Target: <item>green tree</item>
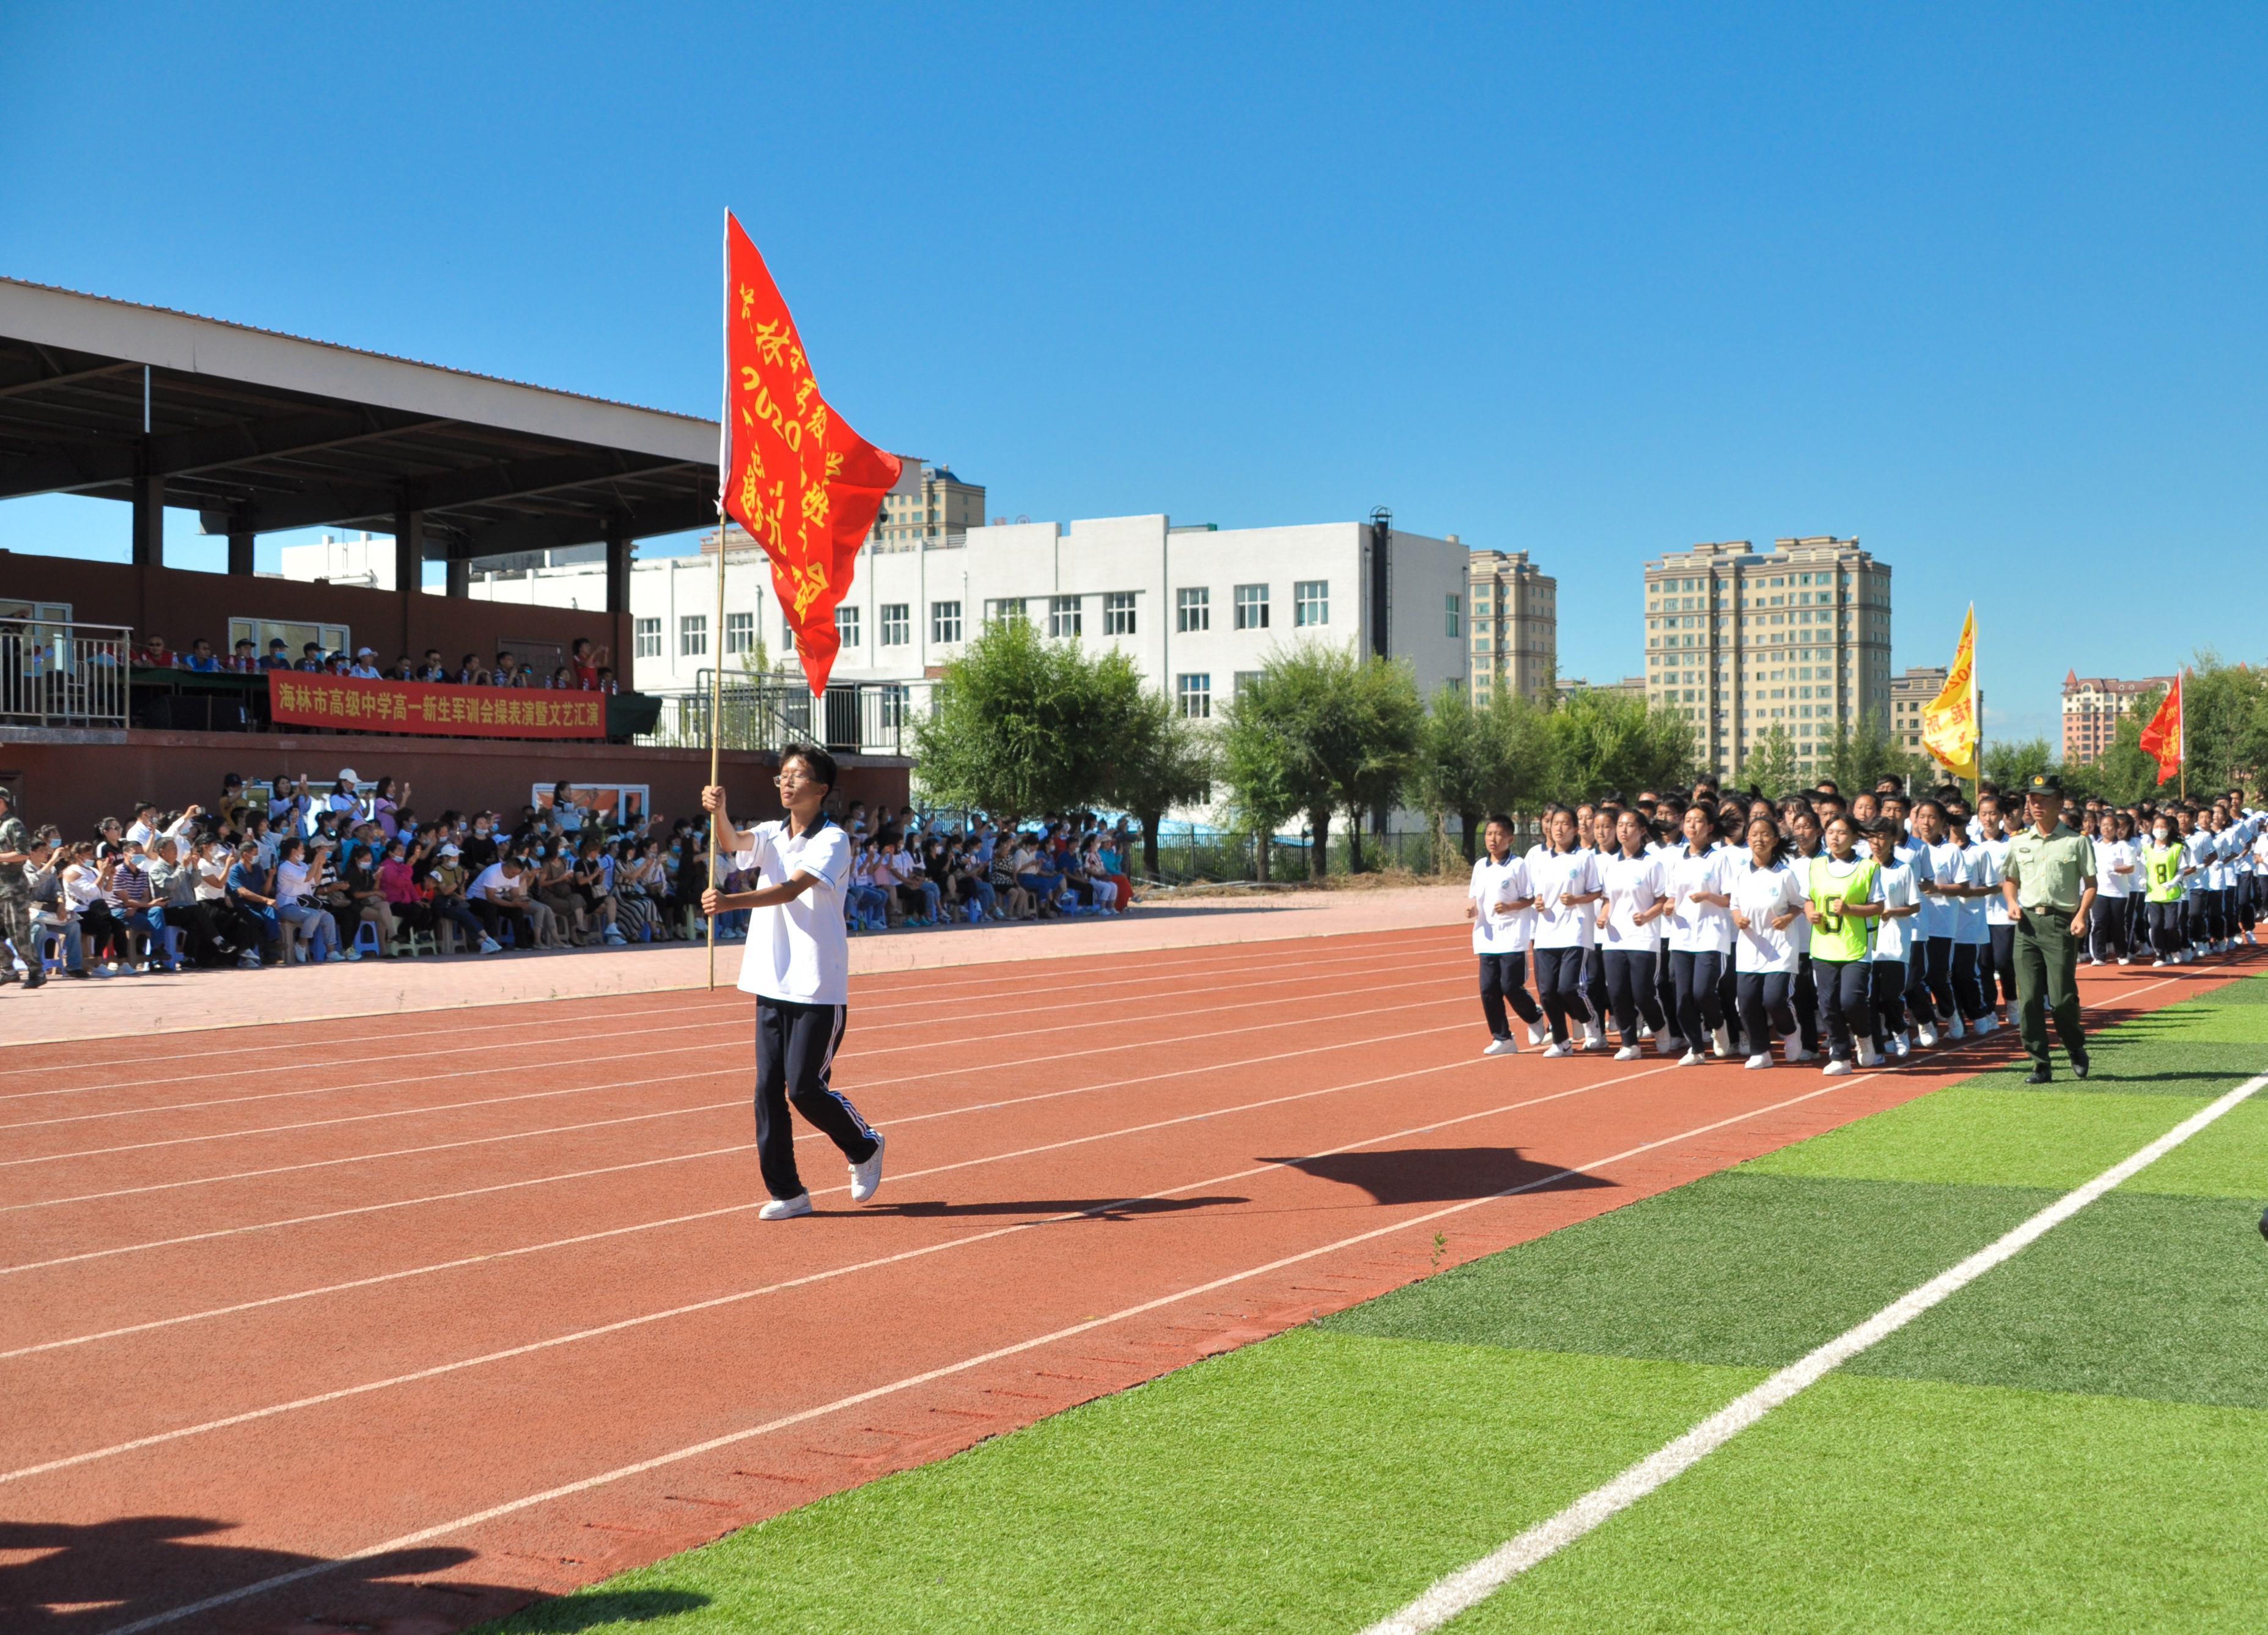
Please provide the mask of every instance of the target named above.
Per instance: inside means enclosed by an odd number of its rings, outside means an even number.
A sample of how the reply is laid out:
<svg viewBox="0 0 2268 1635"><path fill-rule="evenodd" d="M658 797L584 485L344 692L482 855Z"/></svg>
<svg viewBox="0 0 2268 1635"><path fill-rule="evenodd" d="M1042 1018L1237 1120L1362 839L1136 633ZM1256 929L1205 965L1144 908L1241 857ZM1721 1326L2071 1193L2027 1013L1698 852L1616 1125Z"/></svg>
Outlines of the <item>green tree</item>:
<svg viewBox="0 0 2268 1635"><path fill-rule="evenodd" d="M1845 795L1874 788L1883 777L1896 776L1912 788L1933 782L1932 763L1926 756L1914 756L1896 742L1879 714L1865 716L1855 732L1841 723L1823 758L1823 771Z"/></svg>
<svg viewBox="0 0 2268 1635"><path fill-rule="evenodd" d="M1142 827L1145 872L1154 878L1160 874L1159 833L1166 811L1209 800L1215 758L1208 735L1160 692L1145 692L1119 756L1113 784L1104 792L1105 801L1130 814Z"/></svg>
<svg viewBox="0 0 2268 1635"><path fill-rule="evenodd" d="M1794 744L1783 723L1775 722L1763 739L1748 752L1740 776L1774 799L1795 788L1797 776Z"/></svg>
<svg viewBox="0 0 2268 1635"><path fill-rule="evenodd" d="M1310 873L1318 880L1327 873L1329 831L1334 814L1345 811L1356 822L1350 850L1351 867L1360 870L1359 816L1397 799L1410 765L1423 710L1408 667L1331 644L1313 642L1271 652L1260 675L1248 681L1226 714L1220 764L1234 811L1256 817L1276 810L1307 813L1311 832Z"/></svg>
<svg viewBox="0 0 2268 1635"><path fill-rule="evenodd" d="M2268 764L2268 693L2262 673L2242 665L2228 664L2209 649L2198 652L2184 681L2184 730L2190 798L2207 797L2257 783L2264 764Z"/></svg>
<svg viewBox="0 0 2268 1635"><path fill-rule="evenodd" d="M1075 643L1044 641L1028 622L1011 619L985 628L959 659L946 665L928 718L916 722L913 742L916 777L925 794L939 804L978 809L1005 820L1103 805L1123 779L1124 757L1140 735L1146 694L1132 659L1116 650L1093 654Z"/></svg>
<svg viewBox="0 0 2268 1635"><path fill-rule="evenodd" d="M1616 691L1586 688L1555 701L1544 717L1548 792L1559 800L1572 802L1613 792L1629 795L1644 787L1672 787L1691 781L1695 762L1693 726L1667 705L1650 708L1645 699Z"/></svg>
<svg viewBox="0 0 2268 1635"><path fill-rule="evenodd" d="M2021 791L2034 775L2052 771L2065 774L2066 794L2084 794L2078 784L2093 781L2080 775L2081 770L2063 768L2044 736L2024 740L1986 743L1981 762L1983 776L2006 792ZM1945 781L1942 772L1935 781Z"/></svg>
<svg viewBox="0 0 2268 1635"><path fill-rule="evenodd" d="M2159 687L2139 697L2132 711L2117 723L2111 742L2093 766L2099 791L2105 799L2123 806L2155 797L2160 789L2161 769L2155 758L2140 749L2139 736L2166 697L2167 689ZM2166 786L2169 792L2175 785L2170 779Z"/></svg>
<svg viewBox="0 0 2268 1635"><path fill-rule="evenodd" d="M1437 693L1419 733L1409 785L1410 799L1436 820L1453 814L1461 821L1462 853L1469 863L1476 858L1479 831L1490 810L1512 811L1527 806L1539 795L1549 767L1543 711L1518 693L1498 689L1484 705L1474 707L1462 689L1447 685Z"/></svg>

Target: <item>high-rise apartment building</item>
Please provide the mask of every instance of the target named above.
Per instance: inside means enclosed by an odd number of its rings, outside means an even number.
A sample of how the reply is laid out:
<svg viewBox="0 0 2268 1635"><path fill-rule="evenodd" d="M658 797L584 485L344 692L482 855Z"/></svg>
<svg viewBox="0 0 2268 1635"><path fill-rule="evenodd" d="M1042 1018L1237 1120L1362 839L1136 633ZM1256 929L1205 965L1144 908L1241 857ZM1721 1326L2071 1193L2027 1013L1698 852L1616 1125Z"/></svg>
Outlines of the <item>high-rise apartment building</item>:
<svg viewBox="0 0 2268 1635"><path fill-rule="evenodd" d="M870 542L880 551L920 549L923 541L934 541L985 526L986 488L961 481L945 464L922 463L917 482L905 480L916 475L910 469L885 499L870 535Z"/></svg>
<svg viewBox="0 0 2268 1635"><path fill-rule="evenodd" d="M1541 695L1556 671L1556 578L1543 575L1529 560L1528 551L1474 550L1470 552L1468 586L1471 647L1471 696L1476 703L1485 703L1496 690L1506 689L1532 698Z"/></svg>
<svg viewBox="0 0 2268 1635"><path fill-rule="evenodd" d="M1950 672L1947 666L1912 666L1889 682L1889 729L1895 745L1913 754L1922 752L1922 711L1941 693Z"/></svg>
<svg viewBox="0 0 2268 1635"><path fill-rule="evenodd" d="M2062 689L2061 758L2067 763L2091 763L2112 745L2119 720L2132 711L2139 699L2148 692L2171 689L2173 676L2152 677L2132 681L2104 677L2081 678L2068 670Z"/></svg>
<svg viewBox="0 0 2268 1635"><path fill-rule="evenodd" d="M1850 538L1781 538L1762 552L1745 541L1704 542L1645 565L1648 693L1650 701L1677 709L1693 724L1699 764L1726 777L1738 777L1749 754L1778 725L1794 745L1799 773L1813 774L1840 726L1855 731L1868 716L1889 719L1892 571Z"/></svg>

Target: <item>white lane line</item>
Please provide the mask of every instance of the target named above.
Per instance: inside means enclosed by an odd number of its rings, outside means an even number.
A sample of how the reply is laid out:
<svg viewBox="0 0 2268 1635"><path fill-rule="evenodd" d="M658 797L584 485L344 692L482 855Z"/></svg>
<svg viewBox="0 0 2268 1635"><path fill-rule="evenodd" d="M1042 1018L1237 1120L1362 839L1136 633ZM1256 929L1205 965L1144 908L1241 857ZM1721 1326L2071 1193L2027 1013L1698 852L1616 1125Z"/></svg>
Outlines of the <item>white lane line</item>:
<svg viewBox="0 0 2268 1635"><path fill-rule="evenodd" d="M3 1484L245 1424L394 1388L751 1300L842 1276L891 1265L959 1245L980 1243L1032 1225L1082 1219L1115 1209L1311 1160L1307 1159L1261 1166L1091 1209L943 1241L871 1260L814 1272L759 1288L736 1292L350 1387L342 1388L160 1432L0 1473ZM995 1155L909 1173L900 1179L906 1181L1005 1159L1028 1157L1108 1138L1205 1120L1217 1115L1197 1114L1128 1130L1044 1145L1015 1153ZM1422 1077L1474 1063L1469 1057L1445 1067L1428 1066L1223 1110L1247 1111ZM1461 1117L1414 1127L1421 1131L1648 1077L1668 1069L1656 1067ZM1490 1197L1506 1197L1579 1172L1567 1169ZM1333 1151L1345 1151L1409 1132L1401 1130ZM758 1200L711 1212L723 1213L757 1207ZM848 1190L846 1186L814 1190L815 1197ZM1663 1144L1654 1141L1630 1150L1635 1153Z"/></svg>
<svg viewBox="0 0 2268 1635"><path fill-rule="evenodd" d="M953 968L926 968L895 972L865 974L853 979L861 989L888 977L931 977L920 999L898 1002L861 998L860 1009L869 1013L921 1006L990 987L1027 988L1029 973L963 983L946 980ZM574 1015L568 1024L630 1020L722 1009L732 1019L742 1015L734 1001L726 997L659 1006L649 1002L677 991L658 990L640 993L588 997L560 1002L572 1004L601 998L621 998L623 1009ZM469 1034L508 1033L542 1027L545 1022L525 1020L343 1036L306 1042L308 1046L328 1049L365 1043L388 1043L437 1035L456 1039ZM1237 975L1282 962L1278 960L1239 965L1192 960L1159 962L1154 972L1115 982L1089 984L1090 988L1130 986L1194 974ZM66 1064L68 1071L153 1065L175 1059L173 1053ZM38 1096L81 1094L156 1081L138 1080L109 1084L57 1087L0 1094L0 1102ZM198 1051L201 1062L237 1055L270 1053L287 1047L268 1043ZM1374 956L1374 949L1307 961L1309 968ZM363 1020L354 1017L248 1024L255 1027L305 1027L327 1020ZM77 1041L52 1040L0 1046L0 1050L44 1049ZM1141 968L1132 963L1080 968L1079 975ZM1250 960L1252 945L1223 945L1236 958ZM409 1052L412 1057L447 1054L457 1046ZM551 1002L530 999L497 1002L494 1008ZM247 1024L221 1024L211 1029L182 1029L186 1033L240 1028ZM379 1059L402 1060L400 1050ZM1329 939L1333 942L1344 946L1344 939ZM1071 955L1082 961L1098 956ZM494 1048L477 1044L460 1048Z"/></svg>
<svg viewBox="0 0 2268 1635"><path fill-rule="evenodd" d="M150 1183L99 1192L0 1204L0 1213L108 1199L238 1180L258 1179L281 1174L441 1152L552 1135L567 1134L659 1118L713 1111L737 1105L732 1102L707 1103L530 1131L514 1131L405 1149L387 1149L372 1153ZM676 1085L731 1074L746 1075L747 1067L733 1067L622 1081L604 1088L622 1090ZM862 1094L870 1089L920 1082L927 1079L971 1076L983 1069L969 1067L941 1070L934 1073L906 1075L895 1079L870 1080L855 1087ZM1123 1049L1122 1043L1047 1057L1018 1059L1005 1065L1021 1066ZM981 1111L992 1107L1015 1105L1081 1092L1075 1090L973 1104L947 1111ZM1338 1019L1295 1018L1253 1029L1217 1030L1213 1035L1189 1035L1192 1040L1287 1025L1319 1027ZM1405 1002L1400 1005L1381 1008L1400 1012L1458 1001L1447 998L1439 1000ZM893 1116L896 1122L906 1122L903 1116Z"/></svg>
<svg viewBox="0 0 2268 1635"><path fill-rule="evenodd" d="M1 1276L245 1234L479 1196L493 1192L584 1178L666 1163L686 1161L753 1150L750 1143L679 1154L674 1154L616 1165L528 1178L439 1194L394 1200L262 1222L246 1223L157 1240L84 1251L45 1260L0 1266ZM1178 1070L1131 1079L1103 1081L1017 1097L1000 1098L919 1113L900 1113L886 1116L891 1127L980 1112L1024 1107L1035 1103L1145 1083L1192 1071L1212 1071L1224 1064L1208 1063L1204 1069ZM1311 1027L1322 1025L1309 1019L1294 1018L1265 1023L1177 1035L1174 1043L1190 1043L1292 1027ZM1465 1001L1462 998L1410 1002L1359 1011L1336 1013L1327 1020L1333 1023L1386 1013L1406 1017L1416 1010ZM1020 1058L1002 1065L1018 1067L1123 1053L1123 1042L1038 1057ZM932 1079L969 1077L980 1070L957 1068L890 1079L871 1080L854 1087L862 1097L871 1091ZM654 1117L739 1108L746 1105L745 1100L704 1103L645 1116ZM817 1138L817 1132L806 1131L796 1137L799 1143ZM1360 1047L1336 1045L1317 1049L1343 1049ZM675 1083L674 1078L643 1083ZM127 1194L111 1193L94 1196L107 1197ZM585 1126L560 1127L571 1131Z"/></svg>
<svg viewBox="0 0 2268 1635"><path fill-rule="evenodd" d="M298 1121L280 1125L245 1127L92 1149L80 1149L2 1160L0 1168L11 1168L156 1148L224 1140L576 1094L601 1092L618 1087L609 1084L585 1084L451 1103L427 1104ZM1351 988L1191 1007L1152 1019L1162 1025L1178 1018L1220 1014L1245 1009L1327 1001L1353 994L1367 995L1437 984L1439 976L1388 984L1361 983ZM851 1065L900 1054L919 1053L926 1057L946 1048L998 1043L998 1034L983 1033L954 1038L925 1039L905 1044L859 1048L844 1059ZM4 1130L194 1108L206 1102L121 1109L104 1113L71 1116L0 1127ZM713 1044L692 1043L582 1058L576 1066L717 1049ZM393 1086L457 1079L500 1077L500 1070L491 1064L385 1082ZM1079 1021L1014 1030L1017 1038L1033 1038L1062 1032L1091 1030L1092 1017ZM1213 992L1283 986L1296 977L1206 991ZM1060 1014L1063 1007L1056 1004L999 1015ZM501 1072L554 1072L560 1064L542 1063ZM327 1087L323 1093L385 1088L385 1084ZM1188 997L1186 992L1153 997L1170 999ZM1141 1041L1128 1041L1127 1048L1140 1048ZM988 1020L954 1016L954 1021Z"/></svg>
<svg viewBox="0 0 2268 1635"><path fill-rule="evenodd" d="M1771 1376L1681 1436L1476 1562L1437 1581L1415 1601L1364 1631L1364 1635L1426 1635L1491 1595L1509 1582L1667 1484L1828 1374L2009 1259L2049 1231L2203 1130L2268 1084L2266 1073L2241 1085L2118 1163L2046 1207L1989 1245Z"/></svg>
<svg viewBox="0 0 2268 1635"><path fill-rule="evenodd" d="M741 1213L759 1207L766 1200L758 1197L711 1209L470 1256L364 1278L1 1351L0 1361L13 1359L490 1263ZM1217 1107L1112 1131L1095 1131L1040 1145L967 1159L893 1176L899 1182L1285 1104L1403 1079L1418 1072L1447 1071L1454 1063L1390 1075L1388 1079L1357 1081L1235 1105ZM1102 1089L1273 1063L1344 1049L1339 1046L1314 1047L1236 1062L1174 1071L1089 1088ZM1447 1026L1388 1036L1372 1042L1381 1044L1423 1039L1463 1027ZM820 1189L814 1196L828 1196L846 1187ZM819 1139L818 1132L805 1132L797 1140ZM923 1118L895 1120L894 1129Z"/></svg>
<svg viewBox="0 0 2268 1635"><path fill-rule="evenodd" d="M463 1076L467 1073L445 1072L363 1080L350 1084L330 1084L186 1103L154 1103L64 1117L23 1121L0 1126L1 1131L82 1119L122 1116L156 1111L171 1111L288 1096L347 1094ZM747 1026L747 1013L737 1005L725 1013L700 1021L640 1028L627 1035L620 1027L566 1035L548 1031L540 1038L521 1042L530 1048L544 1048L601 1039L617 1042L627 1037L647 1039L660 1034ZM212 1075L204 1057L199 1057L203 1071L158 1078L114 1081L99 1085L26 1092L0 1098L0 1101L35 1096L64 1094L77 1096L176 1084L210 1082ZM377 1064L394 1065L498 1048L494 1042L482 1041L425 1049L406 1057L397 1049L362 1057L334 1057L327 1059L325 1067L333 1071ZM1193 993L1226 992L1241 988L1283 985L1328 966L1362 962L1371 956L1350 955L1303 966L1301 975L1251 983L1219 984L1138 998L1172 1000ZM933 1012L942 1007L934 1001L858 1008L863 1035L928 1024L922 1019L892 1022L870 1020L879 1012L909 1010ZM1001 1017L1049 1013L1058 1007L1025 1005L1011 1011L950 1010L955 1023L978 1022ZM509 1072L541 1071L559 1064L548 1062L515 1063ZM1179 976L1130 980L1126 983L1094 984L1096 989L1130 985L1136 981L1177 980ZM1280 968L1280 961L1275 966L1253 966L1214 974L1240 976L1254 970ZM613 1057L575 1058L577 1066L592 1060L620 1059ZM497 1072L492 1066L468 1071L476 1073ZM512 1026L525 1028L541 1025L525 1022ZM943 1041L947 1044L971 1041Z"/></svg>
<svg viewBox="0 0 2268 1635"><path fill-rule="evenodd" d="M104 1631L104 1635L133 1635L328 1572L337 1567L379 1558L544 1504L724 1448L962 1373L1322 1256L1527 1192L1742 1122L1852 1088L1879 1074L1838 1079L1818 1089L1561 1170L1476 1199L1462 1201L1141 1302L1097 1317L714 1438L506 1502L341 1557L320 1561ZM985 1234L994 1236L1053 1221L1021 1225ZM1192 1184L1217 1185L1236 1175ZM1658 1066L1633 1078L1667 1071Z"/></svg>

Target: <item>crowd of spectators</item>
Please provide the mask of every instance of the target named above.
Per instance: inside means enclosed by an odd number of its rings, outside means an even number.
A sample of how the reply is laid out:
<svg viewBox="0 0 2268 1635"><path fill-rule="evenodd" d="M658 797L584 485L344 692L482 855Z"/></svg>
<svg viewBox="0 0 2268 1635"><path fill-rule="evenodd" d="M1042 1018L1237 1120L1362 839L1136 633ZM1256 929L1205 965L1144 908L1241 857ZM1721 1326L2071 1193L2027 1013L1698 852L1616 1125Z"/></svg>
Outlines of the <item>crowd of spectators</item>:
<svg viewBox="0 0 2268 1635"><path fill-rule="evenodd" d="M454 955L696 939L705 934L697 907L709 869L703 826L657 814L622 824L583 804L563 782L549 804L420 818L407 784L385 777L367 784L349 766L326 789L281 776L264 786L229 775L216 806L166 811L145 800L84 838L26 828L20 855L0 844L0 887L21 882L29 920L0 953L0 971L42 978L47 957L79 980L156 971L350 962L370 956ZM1005 830L981 820L967 827L851 804L842 818L857 857L844 914L854 932L1123 913L1132 902L1127 828L1074 818ZM745 937L745 914L719 917L719 940Z"/></svg>
<svg viewBox="0 0 2268 1635"><path fill-rule="evenodd" d="M133 664L143 668L172 668L197 673L255 674L281 670L364 679L438 684L591 691L616 694L620 689L614 668L600 662L608 650L581 637L573 644L569 661L546 672L505 650L496 652L492 664L468 652L453 667L445 662L440 649L427 649L421 661L404 652L382 667L377 651L364 644L350 653L343 649L327 652L320 643L310 641L295 658L282 637L271 639L264 656L250 638L239 639L228 653L217 652L210 640L198 637L186 651L171 648L162 634L151 634L133 653Z"/></svg>

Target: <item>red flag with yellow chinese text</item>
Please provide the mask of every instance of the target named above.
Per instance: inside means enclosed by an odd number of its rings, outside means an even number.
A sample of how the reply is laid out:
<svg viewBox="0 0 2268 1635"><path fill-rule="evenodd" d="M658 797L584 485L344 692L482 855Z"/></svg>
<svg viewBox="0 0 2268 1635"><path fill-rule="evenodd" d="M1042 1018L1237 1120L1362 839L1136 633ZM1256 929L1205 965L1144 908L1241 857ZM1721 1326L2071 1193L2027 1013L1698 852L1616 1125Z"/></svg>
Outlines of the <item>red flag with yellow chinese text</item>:
<svg viewBox="0 0 2268 1635"><path fill-rule="evenodd" d="M898 481L902 461L863 439L835 413L820 392L792 316L753 241L728 211L725 239L725 350L727 369L720 458L721 505L767 552L779 602L795 634L797 650L814 696L822 696L839 644L834 611L850 586L858 551L887 493Z"/></svg>
<svg viewBox="0 0 2268 1635"><path fill-rule="evenodd" d="M2185 748L2182 678L2178 674L2152 719L2139 735L2139 748L2160 765L2160 784L2176 777L2180 770Z"/></svg>

